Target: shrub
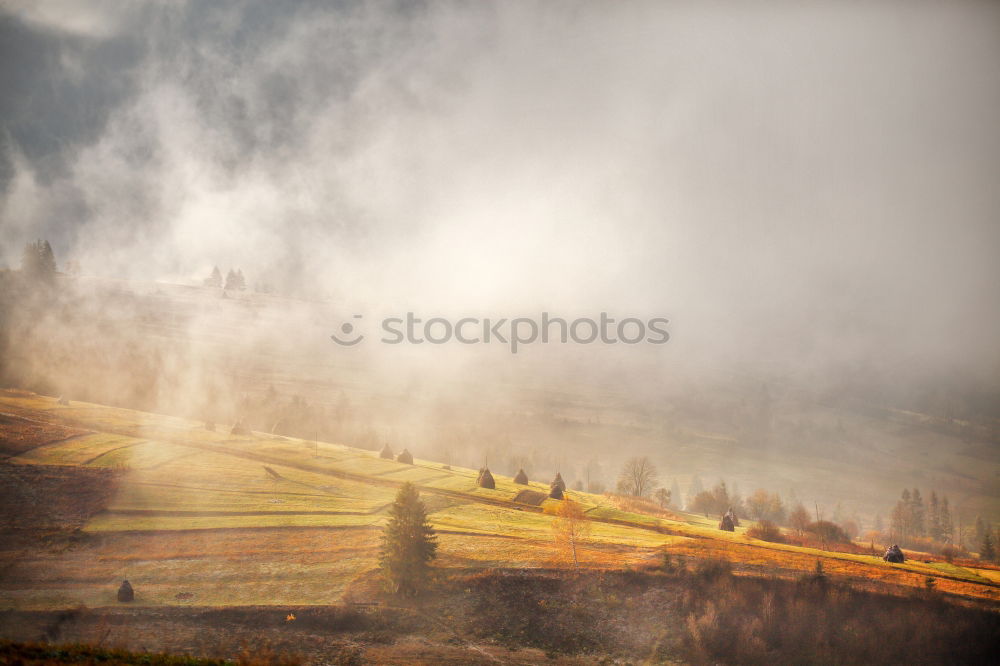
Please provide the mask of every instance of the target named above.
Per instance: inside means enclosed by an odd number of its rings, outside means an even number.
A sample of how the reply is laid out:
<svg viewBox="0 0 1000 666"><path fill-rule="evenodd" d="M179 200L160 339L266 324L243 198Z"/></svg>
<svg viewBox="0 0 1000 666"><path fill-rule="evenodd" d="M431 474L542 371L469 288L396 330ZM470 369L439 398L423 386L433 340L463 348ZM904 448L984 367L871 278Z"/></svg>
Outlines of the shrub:
<svg viewBox="0 0 1000 666"><path fill-rule="evenodd" d="M829 521L821 520L808 524L806 531L825 541L847 543L851 541L847 533L838 525Z"/></svg>
<svg viewBox="0 0 1000 666"><path fill-rule="evenodd" d="M784 538L779 527L769 520L764 519L759 521L747 530L746 534L750 537L766 541L778 543L784 543Z"/></svg>

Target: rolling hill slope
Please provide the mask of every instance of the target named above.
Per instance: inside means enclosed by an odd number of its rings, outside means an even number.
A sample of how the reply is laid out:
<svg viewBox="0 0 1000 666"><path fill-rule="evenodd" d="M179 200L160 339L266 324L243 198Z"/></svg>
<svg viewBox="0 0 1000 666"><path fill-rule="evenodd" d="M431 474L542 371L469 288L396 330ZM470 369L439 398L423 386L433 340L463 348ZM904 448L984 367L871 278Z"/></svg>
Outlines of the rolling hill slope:
<svg viewBox="0 0 1000 666"><path fill-rule="evenodd" d="M67 548L5 547L0 592L3 607L38 608L112 604L118 580L127 576L135 585L139 604L325 604L364 596L373 589L381 530L396 489L406 480L418 485L440 539L438 566L453 568L566 566L566 559L554 542L551 511L559 502L548 498L539 506L514 500L524 487L496 474L496 490L476 487L476 471L419 459L412 465L382 459L374 452L341 445L263 434L233 435L189 420L80 402L62 406L56 399L23 392L0 392L4 439L18 442L7 463L13 474L46 469L114 470L116 480L107 498L85 518L81 536ZM931 575L941 591L987 600L1000 600L1000 585L993 572L922 560L894 566L871 556L832 552L755 540L743 534L721 532L703 517L682 513L670 518L623 511L607 496L570 491L568 495L583 506L591 528L580 556L584 567L620 568L657 560L663 550L687 558L726 558L745 571L791 575L812 570L820 559L828 575L920 588ZM546 493L549 486L534 480L530 489ZM6 506L5 514L17 513L18 507Z"/></svg>

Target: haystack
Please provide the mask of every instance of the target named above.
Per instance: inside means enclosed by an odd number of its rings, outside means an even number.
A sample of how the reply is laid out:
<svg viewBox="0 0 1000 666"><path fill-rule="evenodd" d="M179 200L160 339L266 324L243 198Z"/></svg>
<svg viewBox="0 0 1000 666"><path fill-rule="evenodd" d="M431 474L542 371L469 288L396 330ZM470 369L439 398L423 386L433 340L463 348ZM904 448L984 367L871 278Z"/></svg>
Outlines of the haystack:
<svg viewBox="0 0 1000 666"><path fill-rule="evenodd" d="M515 483L523 485L528 485L529 481L525 472L522 467L512 481L516 482Z"/></svg>
<svg viewBox="0 0 1000 666"><path fill-rule="evenodd" d="M726 511L726 515L729 519L729 520L733 525L733 527L740 527L740 520L735 511L733 511L733 507L729 507L729 511Z"/></svg>
<svg viewBox="0 0 1000 666"><path fill-rule="evenodd" d="M413 464L413 457L411 453L405 448L396 457L396 461L407 464Z"/></svg>
<svg viewBox="0 0 1000 666"><path fill-rule="evenodd" d="M885 562L898 563L903 563L905 560L904 554L898 545L894 544L888 548L883 558Z"/></svg>
<svg viewBox="0 0 1000 666"><path fill-rule="evenodd" d="M134 599L134 591L128 580L126 578L122 583L117 592L117 600L120 602L132 602Z"/></svg>
<svg viewBox="0 0 1000 666"><path fill-rule="evenodd" d="M740 526L740 522L738 517L735 513L731 506L728 510L726 515L728 515L734 527Z"/></svg>
<svg viewBox="0 0 1000 666"><path fill-rule="evenodd" d="M491 489L496 489L495 481L489 469L484 467L480 472L477 484L480 487Z"/></svg>
<svg viewBox="0 0 1000 666"><path fill-rule="evenodd" d="M64 396L60 396L58 399L57 403L60 405L66 406L70 405L70 401Z"/></svg>
<svg viewBox="0 0 1000 666"><path fill-rule="evenodd" d="M250 429L245 423L242 418L237 420L237 421L233 426L230 433L232 435L236 435L247 436L251 435Z"/></svg>
<svg viewBox="0 0 1000 666"><path fill-rule="evenodd" d="M555 481L553 481L550 487L549 497L553 499L557 499L562 500L564 496L564 487Z"/></svg>
<svg viewBox="0 0 1000 666"><path fill-rule="evenodd" d="M379 458L391 460L396 456L387 442L380 451Z"/></svg>
<svg viewBox="0 0 1000 666"><path fill-rule="evenodd" d="M566 491L566 485L560 473L557 472L556 476L552 483L553 486L558 485L562 491Z"/></svg>
<svg viewBox="0 0 1000 666"><path fill-rule="evenodd" d="M722 516L719 526L719 529L724 531L735 532L735 527L731 512L728 512Z"/></svg>
<svg viewBox="0 0 1000 666"><path fill-rule="evenodd" d="M541 506L544 501L549 496L545 493L526 489L518 492L513 501L518 503L536 506Z"/></svg>

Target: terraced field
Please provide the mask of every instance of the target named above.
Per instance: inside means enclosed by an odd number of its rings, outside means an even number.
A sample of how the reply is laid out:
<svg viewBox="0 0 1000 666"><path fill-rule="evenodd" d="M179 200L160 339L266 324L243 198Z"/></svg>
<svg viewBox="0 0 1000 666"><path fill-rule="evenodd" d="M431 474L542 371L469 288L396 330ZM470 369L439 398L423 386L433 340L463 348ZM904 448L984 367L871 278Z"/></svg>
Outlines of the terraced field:
<svg viewBox="0 0 1000 666"><path fill-rule="evenodd" d="M372 451L257 433L240 436L182 419L85 403L59 404L54 398L9 391L0 393L0 413L5 440L18 442L9 451L8 463L16 469L73 468L115 469L117 482L106 503L86 518L82 536L67 547L44 549L1 546L0 607L39 608L112 605L118 581L127 576L136 588L138 603L154 605L327 604L348 598L362 598L373 589L382 524L397 488L406 480L418 485L440 539L439 567L566 567L566 558L553 541L552 512L559 502L547 499L539 505L514 501L525 487L498 475L495 491L476 487L476 472L419 459L412 465L381 459ZM671 518L624 512L607 497L571 491L567 494L584 507L590 527L580 554L583 567L625 567L660 558L662 550L689 557L730 559L742 570L790 575L812 570L820 559L829 575L921 588L930 575L940 591L1000 601L1000 583L994 571L916 560L895 566L870 556L831 552L753 540L743 532L722 533L702 517L682 513ZM535 482L529 488L545 494L548 485Z"/></svg>

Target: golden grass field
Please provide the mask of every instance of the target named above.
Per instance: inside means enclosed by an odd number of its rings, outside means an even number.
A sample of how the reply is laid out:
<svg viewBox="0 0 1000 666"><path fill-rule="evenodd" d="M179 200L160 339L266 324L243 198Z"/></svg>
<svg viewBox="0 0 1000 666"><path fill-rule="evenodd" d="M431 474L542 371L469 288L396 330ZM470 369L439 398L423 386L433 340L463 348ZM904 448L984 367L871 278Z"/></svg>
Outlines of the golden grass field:
<svg viewBox="0 0 1000 666"><path fill-rule="evenodd" d="M139 605L329 604L364 596L375 568L386 511L402 481L418 485L440 542L438 566L447 568L568 566L566 556L554 542L550 499L539 508L512 501L523 487L497 474L495 491L476 487L476 472L421 459L410 465L379 459L375 452L324 442L319 443L259 433L233 437L225 427L209 432L201 422L80 402L60 406L55 399L22 392L0 392L3 439L17 442L8 461L15 464L105 467L121 470L118 485L108 505L82 525L85 537L69 548L20 550L2 546L5 569L0 580L0 608L32 609L112 605L119 580L127 576L135 588ZM582 567L624 568L659 559L662 551L695 558L724 558L741 570L789 575L812 571L820 560L828 575L904 587L923 587L929 575L942 592L985 600L1000 601L1000 578L995 570L955 565L918 556L901 565L883 563L881 558L758 541L745 536L743 527L734 533L721 532L705 517L681 513L671 518L621 511L608 497L569 491L591 520L580 556ZM547 484L534 482L531 489L547 492Z"/></svg>

